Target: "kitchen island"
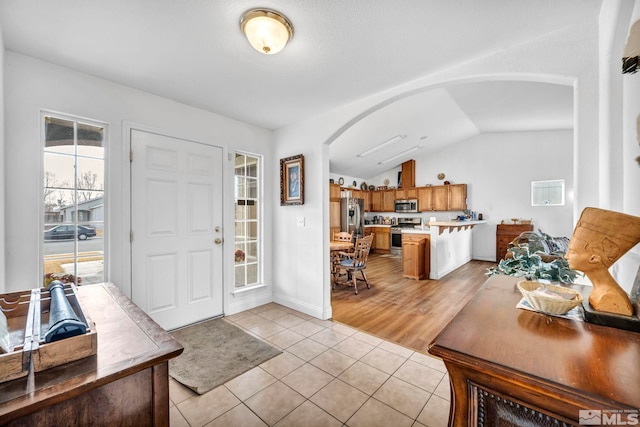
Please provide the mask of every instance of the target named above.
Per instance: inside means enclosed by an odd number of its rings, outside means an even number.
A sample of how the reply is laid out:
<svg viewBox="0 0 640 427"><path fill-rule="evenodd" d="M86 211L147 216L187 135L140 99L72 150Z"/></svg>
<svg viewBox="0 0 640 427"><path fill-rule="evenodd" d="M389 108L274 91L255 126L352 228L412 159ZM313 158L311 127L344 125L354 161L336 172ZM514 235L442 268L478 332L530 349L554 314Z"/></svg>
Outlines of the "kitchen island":
<svg viewBox="0 0 640 427"><path fill-rule="evenodd" d="M427 234L429 237L429 257L430 261L429 278L436 280L440 279L449 273L467 263L472 259L472 229L477 225L485 224L487 221L469 221L441 221L429 222L429 225L423 228L405 229L401 230L403 234Z"/></svg>

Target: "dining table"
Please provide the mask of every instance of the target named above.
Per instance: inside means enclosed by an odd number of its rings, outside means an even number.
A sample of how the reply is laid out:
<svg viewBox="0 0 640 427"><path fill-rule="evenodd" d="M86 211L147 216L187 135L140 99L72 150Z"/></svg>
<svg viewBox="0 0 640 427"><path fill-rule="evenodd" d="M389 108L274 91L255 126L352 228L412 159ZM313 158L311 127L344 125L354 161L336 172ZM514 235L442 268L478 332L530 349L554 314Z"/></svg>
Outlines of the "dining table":
<svg viewBox="0 0 640 427"><path fill-rule="evenodd" d="M337 241L329 241L330 249L331 269L332 285L336 283L338 272L337 264L339 264L339 252L347 251L350 249L354 248L353 242Z"/></svg>

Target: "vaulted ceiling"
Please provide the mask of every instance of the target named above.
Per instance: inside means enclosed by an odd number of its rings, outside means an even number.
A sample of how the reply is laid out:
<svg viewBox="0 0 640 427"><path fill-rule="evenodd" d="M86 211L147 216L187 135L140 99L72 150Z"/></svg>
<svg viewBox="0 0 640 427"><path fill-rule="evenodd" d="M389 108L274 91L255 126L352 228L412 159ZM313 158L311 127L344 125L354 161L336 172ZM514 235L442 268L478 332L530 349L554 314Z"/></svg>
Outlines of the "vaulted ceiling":
<svg viewBox="0 0 640 427"><path fill-rule="evenodd" d="M269 129L276 129L336 108L372 94L543 36L553 37L560 29L592 22L596 26L601 0L400 0L392 2L385 0L263 0L3 0L0 4L0 24L7 49ZM528 129L563 129L572 127L572 92L567 86L518 82L479 82L424 92L392 104L359 123L331 145L331 171L365 178L377 173L373 154L350 164L348 174L341 158L354 155L397 134L408 135L401 141L409 146L448 144L478 133ZM294 38L278 55L263 55L252 49L238 27L241 14L252 7L274 8L287 16L294 26ZM381 150L376 154L389 156L393 154Z"/></svg>

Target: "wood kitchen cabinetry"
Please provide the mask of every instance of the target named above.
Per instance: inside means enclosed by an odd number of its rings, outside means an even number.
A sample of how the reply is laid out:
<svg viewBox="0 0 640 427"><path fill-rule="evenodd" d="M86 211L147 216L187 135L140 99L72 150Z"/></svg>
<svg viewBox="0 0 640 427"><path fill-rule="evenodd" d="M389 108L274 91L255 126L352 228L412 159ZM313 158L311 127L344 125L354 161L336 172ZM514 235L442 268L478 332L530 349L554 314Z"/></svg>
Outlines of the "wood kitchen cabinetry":
<svg viewBox="0 0 640 427"><path fill-rule="evenodd" d="M429 250L430 246L428 234L402 233L402 251L403 273L403 277L417 280L421 280L429 277L430 269L430 254Z"/></svg>
<svg viewBox="0 0 640 427"><path fill-rule="evenodd" d="M372 244L371 250L377 253L390 253L391 242L390 233L390 227L364 227L364 231L365 235L370 235L368 234L374 233L374 238Z"/></svg>
<svg viewBox="0 0 640 427"><path fill-rule="evenodd" d="M329 241L333 240L333 235L340 231L340 196L341 188L339 184L330 184L330 189L329 193L330 199L329 203L330 205L330 232Z"/></svg>
<svg viewBox="0 0 640 427"><path fill-rule="evenodd" d="M449 192L448 211L463 211L467 209L467 184L452 184L447 186Z"/></svg>
<svg viewBox="0 0 640 427"><path fill-rule="evenodd" d="M400 199L417 199L419 212L438 211L463 211L467 209L467 184L452 184L450 185L419 187L413 187L394 189L368 191L345 188L344 190L351 191L352 197L364 199L364 208L365 212L395 212L395 200ZM335 209L338 213L337 220L337 225L339 229L339 201L341 187L337 184L330 184L331 188L330 196L331 200L337 199L337 207L333 206L331 212Z"/></svg>
<svg viewBox="0 0 640 427"><path fill-rule="evenodd" d="M498 224L496 228L496 262L498 262L505 257L507 252L509 243L519 236L522 232L533 231L533 224Z"/></svg>
<svg viewBox="0 0 640 427"><path fill-rule="evenodd" d="M637 359L640 354L640 333L623 330L516 308L521 296L516 285L519 278L497 274L491 277L429 346L428 353L442 358L448 371L452 392L449 426L576 426L580 424L581 410L589 410L602 415L602 424L629 425L638 423L625 419L640 409L640 366ZM567 285L581 292L587 292L589 287L578 285ZM605 423L605 414L610 421Z"/></svg>
<svg viewBox="0 0 640 427"><path fill-rule="evenodd" d="M401 176L402 184L402 188L415 188L415 160L409 160L401 164L401 170L402 174Z"/></svg>

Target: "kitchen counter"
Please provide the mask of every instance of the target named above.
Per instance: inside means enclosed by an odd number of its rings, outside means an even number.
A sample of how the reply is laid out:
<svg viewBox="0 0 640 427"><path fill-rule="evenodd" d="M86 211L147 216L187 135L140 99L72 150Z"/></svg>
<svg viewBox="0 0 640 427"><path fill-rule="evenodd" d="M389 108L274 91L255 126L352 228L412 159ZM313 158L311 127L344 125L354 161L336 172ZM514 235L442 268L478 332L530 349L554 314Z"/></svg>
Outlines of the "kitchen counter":
<svg viewBox="0 0 640 427"><path fill-rule="evenodd" d="M430 227L431 226L443 226L447 227L454 226L461 226L470 225L485 224L487 220L466 220L462 221L456 220L452 220L454 221L441 221L429 222Z"/></svg>
<svg viewBox="0 0 640 427"><path fill-rule="evenodd" d="M363 226L368 227L391 227L391 224L366 224Z"/></svg>

